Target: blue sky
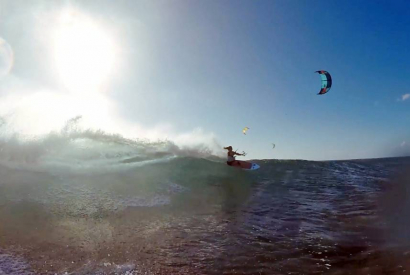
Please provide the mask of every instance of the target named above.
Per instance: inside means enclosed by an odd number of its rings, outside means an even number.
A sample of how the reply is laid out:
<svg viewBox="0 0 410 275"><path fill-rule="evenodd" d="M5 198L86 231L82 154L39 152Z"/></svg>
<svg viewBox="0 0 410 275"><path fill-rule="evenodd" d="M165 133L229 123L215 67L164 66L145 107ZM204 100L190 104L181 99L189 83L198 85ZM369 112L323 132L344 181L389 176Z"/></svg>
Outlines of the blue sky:
<svg viewBox="0 0 410 275"><path fill-rule="evenodd" d="M114 34L120 52L121 66L115 78L110 83L105 95L115 106L118 117L146 128L167 123L181 133L200 127L205 132L212 132L221 145L247 150L249 158L344 159L394 156L410 153L410 99L404 100L410 92L410 2L406 1L175 1L80 1L53 3L39 1L29 6L23 1L4 1L0 2L7 20L0 22L0 36L13 47L15 58L12 74L19 78L45 87L58 88L47 62L39 62L38 54L48 55L38 34L31 27L45 11L55 11L71 5L100 22ZM320 79L315 70L328 70L333 76L333 86L328 94L319 97ZM251 129L245 137L241 131L246 125ZM19 20L26 12L32 19ZM276 148L272 151L270 143L276 143ZM23 34L17 30L26 29Z"/></svg>

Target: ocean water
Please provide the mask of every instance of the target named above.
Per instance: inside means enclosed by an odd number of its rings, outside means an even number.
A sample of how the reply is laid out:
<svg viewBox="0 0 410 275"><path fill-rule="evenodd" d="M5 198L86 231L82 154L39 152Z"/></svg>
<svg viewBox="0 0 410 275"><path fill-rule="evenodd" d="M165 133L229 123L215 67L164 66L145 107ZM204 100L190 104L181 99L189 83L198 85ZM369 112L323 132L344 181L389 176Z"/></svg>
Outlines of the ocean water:
<svg viewBox="0 0 410 275"><path fill-rule="evenodd" d="M14 135L4 135L0 141L0 274L339 274L410 274L410 207L409 172L410 158L399 158L343 161L255 160L262 167L256 171L245 171L227 166L224 160L212 155L206 147L192 148L181 148L170 142L151 142L126 139L118 135L109 135L102 132L77 130L68 126L60 132L35 139L24 139Z"/></svg>

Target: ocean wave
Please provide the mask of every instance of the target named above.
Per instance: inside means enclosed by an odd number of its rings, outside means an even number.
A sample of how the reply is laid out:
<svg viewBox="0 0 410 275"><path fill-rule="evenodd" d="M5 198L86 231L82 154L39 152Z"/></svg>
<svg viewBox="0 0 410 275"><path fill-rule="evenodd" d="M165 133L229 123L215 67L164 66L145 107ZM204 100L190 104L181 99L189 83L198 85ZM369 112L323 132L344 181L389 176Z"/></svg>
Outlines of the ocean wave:
<svg viewBox="0 0 410 275"><path fill-rule="evenodd" d="M214 154L212 150L202 143L190 146L178 146L174 142L167 140L152 141L144 139L130 139L117 134L108 133L98 129L83 129L80 124L82 118L78 116L67 121L60 131L50 133L42 136L30 137L21 135L11 131L9 126L4 119L0 119L0 163L9 167L33 169L39 169L44 168L66 170L70 172L107 169L127 169L131 167L146 165L170 160L177 157L187 157L202 158L220 161L219 157Z"/></svg>

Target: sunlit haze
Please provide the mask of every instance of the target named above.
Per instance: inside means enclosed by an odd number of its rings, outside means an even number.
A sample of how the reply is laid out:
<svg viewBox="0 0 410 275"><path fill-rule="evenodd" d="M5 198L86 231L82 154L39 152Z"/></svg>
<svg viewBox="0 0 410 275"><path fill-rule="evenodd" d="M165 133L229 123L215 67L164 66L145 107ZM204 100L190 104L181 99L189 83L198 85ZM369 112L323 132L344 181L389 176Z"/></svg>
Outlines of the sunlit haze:
<svg viewBox="0 0 410 275"><path fill-rule="evenodd" d="M410 59L408 40L410 21L406 1L368 3L348 1L181 1L0 1L0 114L19 135L43 135L61 128L67 120L80 115L89 127L132 138L171 139L184 144L210 146L221 154L227 145L248 153L246 158L311 159L316 160L384 157L410 154L410 118L409 79ZM317 96L322 82L316 70L326 70L333 76L333 85L328 94ZM249 129L246 135L241 132L246 125Z"/></svg>

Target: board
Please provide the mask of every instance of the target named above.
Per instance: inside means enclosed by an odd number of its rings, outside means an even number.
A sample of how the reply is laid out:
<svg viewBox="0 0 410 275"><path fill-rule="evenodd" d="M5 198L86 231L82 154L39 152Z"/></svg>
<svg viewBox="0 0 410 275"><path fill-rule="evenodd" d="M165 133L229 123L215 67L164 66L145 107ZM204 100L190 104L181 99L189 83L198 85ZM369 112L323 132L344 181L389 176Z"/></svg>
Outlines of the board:
<svg viewBox="0 0 410 275"><path fill-rule="evenodd" d="M234 164L230 165L232 166L240 168L247 170L256 170L260 168L260 166L258 164L254 163L252 163L244 161L237 160Z"/></svg>

